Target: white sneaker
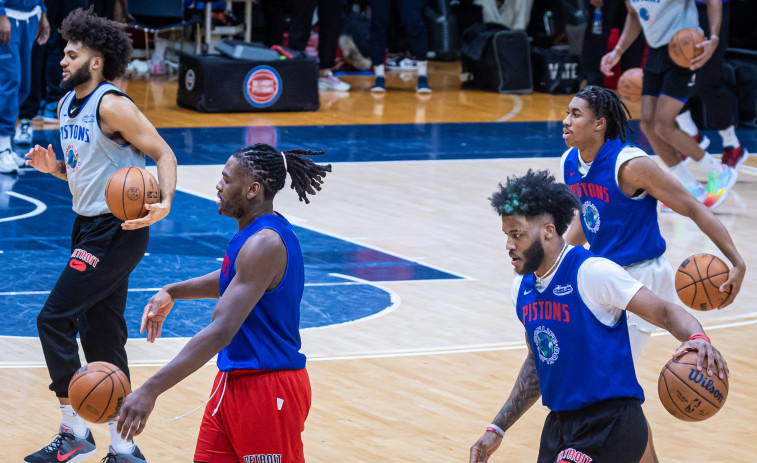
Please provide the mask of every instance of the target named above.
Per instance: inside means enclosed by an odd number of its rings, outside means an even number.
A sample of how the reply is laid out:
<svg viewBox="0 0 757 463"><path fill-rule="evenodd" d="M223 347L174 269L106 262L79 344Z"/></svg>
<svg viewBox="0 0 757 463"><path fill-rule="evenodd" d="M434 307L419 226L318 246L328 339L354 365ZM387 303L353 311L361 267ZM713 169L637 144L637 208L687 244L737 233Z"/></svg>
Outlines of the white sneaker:
<svg viewBox="0 0 757 463"><path fill-rule="evenodd" d="M6 149L0 152L0 173L7 174L12 174L18 172L18 165L14 157L11 149Z"/></svg>
<svg viewBox="0 0 757 463"><path fill-rule="evenodd" d="M324 77L318 77L318 88L322 90L326 90L347 91L351 88L351 85L338 79L335 75L331 75Z"/></svg>
<svg viewBox="0 0 757 463"><path fill-rule="evenodd" d="M31 120L27 119L21 119L17 127L12 141L18 145L29 145L32 143L33 133L33 129L32 125Z"/></svg>

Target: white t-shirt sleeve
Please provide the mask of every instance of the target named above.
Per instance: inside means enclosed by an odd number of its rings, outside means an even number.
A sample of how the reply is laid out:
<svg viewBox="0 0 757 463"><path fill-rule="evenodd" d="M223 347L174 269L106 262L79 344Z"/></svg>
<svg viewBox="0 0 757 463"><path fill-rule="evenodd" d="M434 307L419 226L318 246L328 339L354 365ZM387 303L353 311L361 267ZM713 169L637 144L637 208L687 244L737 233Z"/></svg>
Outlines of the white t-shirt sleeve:
<svg viewBox="0 0 757 463"><path fill-rule="evenodd" d="M513 307L514 305L517 309L517 300L519 288L520 288L523 277L522 275L516 274L516 276L513 281L511 289L511 295L513 302Z"/></svg>
<svg viewBox="0 0 757 463"><path fill-rule="evenodd" d="M567 157L572 148L568 148L563 154L561 157L560 164L559 178L562 178L564 183L565 182L564 173L565 171L564 166Z"/></svg>
<svg viewBox="0 0 757 463"><path fill-rule="evenodd" d="M608 326L613 326L618 320L622 312L643 285L628 274L626 270L608 259L597 257L589 257L581 266L578 271L577 278L579 293L587 307L592 311L599 321Z"/></svg>

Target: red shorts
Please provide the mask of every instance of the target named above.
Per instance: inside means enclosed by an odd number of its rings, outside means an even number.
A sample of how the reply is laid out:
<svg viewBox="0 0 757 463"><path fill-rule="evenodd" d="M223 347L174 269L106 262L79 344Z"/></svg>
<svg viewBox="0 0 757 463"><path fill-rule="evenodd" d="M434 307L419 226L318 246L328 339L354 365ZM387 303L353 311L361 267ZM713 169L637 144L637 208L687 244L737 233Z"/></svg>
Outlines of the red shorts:
<svg viewBox="0 0 757 463"><path fill-rule="evenodd" d="M304 368L300 370L219 372L214 382L212 399L206 404L193 461L207 463L301 463L305 461L301 436L311 403L311 389L307 372Z"/></svg>

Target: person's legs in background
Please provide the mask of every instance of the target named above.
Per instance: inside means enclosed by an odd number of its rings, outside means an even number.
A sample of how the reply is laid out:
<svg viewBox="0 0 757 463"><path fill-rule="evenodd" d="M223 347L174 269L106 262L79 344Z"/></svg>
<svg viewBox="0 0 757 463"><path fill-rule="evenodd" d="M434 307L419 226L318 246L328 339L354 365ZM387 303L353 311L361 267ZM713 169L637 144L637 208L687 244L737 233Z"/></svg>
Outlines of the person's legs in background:
<svg viewBox="0 0 757 463"><path fill-rule="evenodd" d="M423 4L422 0L401 0L399 3L401 20L404 25L407 32L410 45L410 50L417 61L418 77L416 92L421 93L430 93L431 90L428 84L427 72L428 64L427 58L428 48L428 39L422 13Z"/></svg>
<svg viewBox="0 0 757 463"><path fill-rule="evenodd" d="M342 11L342 0L318 0L319 47L319 89L345 91L349 90L351 86L347 83L340 80L334 76L331 70L334 67L339 38L342 31L343 24Z"/></svg>
<svg viewBox="0 0 757 463"><path fill-rule="evenodd" d="M376 79L371 91L375 93L382 93L386 91L385 86L385 67L384 62L385 58L387 37L386 34L390 16L391 0L370 0L371 16L370 47L370 57L375 70Z"/></svg>

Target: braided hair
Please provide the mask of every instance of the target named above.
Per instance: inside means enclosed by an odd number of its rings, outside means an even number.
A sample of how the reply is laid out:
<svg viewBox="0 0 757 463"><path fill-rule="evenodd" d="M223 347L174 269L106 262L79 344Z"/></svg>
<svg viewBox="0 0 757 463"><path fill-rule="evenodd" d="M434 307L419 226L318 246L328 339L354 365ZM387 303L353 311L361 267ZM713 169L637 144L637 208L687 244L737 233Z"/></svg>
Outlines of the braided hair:
<svg viewBox="0 0 757 463"><path fill-rule="evenodd" d="M500 216L507 216L522 215L529 219L546 214L552 217L557 232L560 236L566 231L574 215L574 211L578 210L580 206L578 201L567 185L555 182L555 177L545 170L533 172L530 168L525 175L520 177L508 177L506 185L499 184L499 189L489 199L493 207Z"/></svg>
<svg viewBox="0 0 757 463"><path fill-rule="evenodd" d="M247 178L252 181L258 181L263 185L266 198L272 199L285 185L287 173L291 176L291 188L297 192L300 201L310 202L306 194L313 195L320 191L323 180L327 172L331 172L331 165L317 165L305 155L323 155L324 151L314 151L298 149L281 152L269 145L260 143L254 145L238 149L233 153L233 157L237 159Z"/></svg>
<svg viewBox="0 0 757 463"><path fill-rule="evenodd" d="M586 100L597 119L605 118L607 124L607 128L605 134L605 140L614 139L619 138L622 142L626 142L626 132L634 133L629 123L630 113L627 107L613 91L605 88L594 86L588 86L576 93L575 97Z"/></svg>

